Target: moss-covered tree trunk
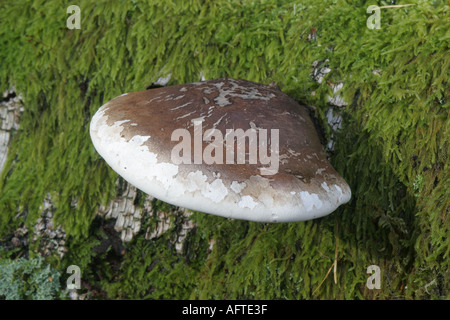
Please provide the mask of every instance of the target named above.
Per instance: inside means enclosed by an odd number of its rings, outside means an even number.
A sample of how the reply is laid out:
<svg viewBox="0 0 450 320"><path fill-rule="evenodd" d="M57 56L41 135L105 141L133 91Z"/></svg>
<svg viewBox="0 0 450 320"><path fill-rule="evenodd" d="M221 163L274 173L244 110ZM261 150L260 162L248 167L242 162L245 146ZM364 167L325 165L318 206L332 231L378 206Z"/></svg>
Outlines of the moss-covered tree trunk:
<svg viewBox="0 0 450 320"><path fill-rule="evenodd" d="M24 102L18 129L12 133L0 178L0 260L45 255L46 262L65 275L68 265L79 265L83 284L78 296L110 298L193 299L446 299L450 298L450 221L448 213L450 207L449 32L450 28L449 5L445 0L421 1L409 7L388 7L380 0L380 29L367 27L369 1L210 1L78 1L81 15L80 29L67 28L67 8L72 2L50 1L16 1L0 4L0 92L14 87ZM332 164L351 185L353 200L325 218L299 223L268 224L231 220L176 208L140 192L117 176L96 152L89 138L89 121L99 106L121 93L139 90L170 74L168 85L229 76L264 83L274 82L286 93L311 107ZM380 289L367 285L369 265L380 267ZM66 287L62 276L61 289Z"/></svg>

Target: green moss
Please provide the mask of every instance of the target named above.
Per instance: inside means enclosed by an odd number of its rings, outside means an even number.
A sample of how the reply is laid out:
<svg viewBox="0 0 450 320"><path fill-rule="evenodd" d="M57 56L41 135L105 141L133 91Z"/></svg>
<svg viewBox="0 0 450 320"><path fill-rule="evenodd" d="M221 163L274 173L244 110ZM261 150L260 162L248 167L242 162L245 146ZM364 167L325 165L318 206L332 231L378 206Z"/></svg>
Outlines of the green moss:
<svg viewBox="0 0 450 320"><path fill-rule="evenodd" d="M66 25L68 1L16 1L0 5L0 90L13 86L23 94L25 110L8 154L8 160L0 178L0 236L6 236L23 223L33 226L40 213L39 208L48 191L56 195L54 218L66 229L69 251L60 267L77 262L90 283L102 288L110 298L279 298L294 299L317 298L417 298L448 298L450 249L448 212L450 205L449 137L450 131L448 87L449 69L449 5L444 1L419 1L414 7L381 9L381 29L368 29L366 7L384 2L343 0L327 1L213 1L115 2L106 1L79 1L82 19L80 30L68 30ZM331 161L352 187L352 201L328 217L316 221L271 225L228 220L198 213L193 216L198 226L189 234L184 254L178 255L170 242L173 231L156 240L146 241L141 233L130 243L117 268L107 267L108 252L96 253L95 248L105 237L98 233L95 217L98 208L116 195L116 175L96 153L89 138L88 127L90 118L103 103L124 92L141 90L161 76L171 73L170 84L199 81L201 71L207 79L227 76L268 83L274 81L292 97L315 106L318 119L326 127L327 96L332 92L329 83L344 82L341 94L350 104L339 111L343 118L343 129L335 136L336 146ZM373 291L366 288L366 269L371 264L378 264L382 271L382 289ZM331 71L320 84L311 78L312 63L326 60ZM334 260L337 247L336 284L334 271L322 282ZM157 210L170 210L168 204L154 203ZM98 276L97 265L104 267ZM316 33L316 41L307 36ZM207 248L214 241L212 252Z"/></svg>

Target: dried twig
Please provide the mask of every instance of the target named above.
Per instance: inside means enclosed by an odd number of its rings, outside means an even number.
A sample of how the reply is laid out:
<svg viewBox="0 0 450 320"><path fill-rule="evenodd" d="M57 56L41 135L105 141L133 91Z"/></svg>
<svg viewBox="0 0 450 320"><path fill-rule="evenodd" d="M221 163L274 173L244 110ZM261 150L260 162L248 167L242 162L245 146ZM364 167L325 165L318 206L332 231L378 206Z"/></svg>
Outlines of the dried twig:
<svg viewBox="0 0 450 320"><path fill-rule="evenodd" d="M335 258L333 263L327 272L325 276L319 285L313 292L312 294L314 295L315 293L321 286L328 276L332 269L333 269L334 277L334 281L336 285L337 283L337 261L338 243L338 234L336 229L336 243L335 254Z"/></svg>
<svg viewBox="0 0 450 320"><path fill-rule="evenodd" d="M404 7L416 5L417 4L407 4L403 5L391 5L381 6L379 7L380 9L385 8L391 8Z"/></svg>
<svg viewBox="0 0 450 320"><path fill-rule="evenodd" d="M312 294L314 295L316 291L320 288L323 283L328 276L331 271L331 270L335 264L335 262L333 262L333 263L329 269L326 275L319 285L313 292Z"/></svg>
<svg viewBox="0 0 450 320"><path fill-rule="evenodd" d="M334 281L336 285L337 283L337 262L338 246L338 239L339 241L337 230L336 232L336 245L335 252L334 269Z"/></svg>

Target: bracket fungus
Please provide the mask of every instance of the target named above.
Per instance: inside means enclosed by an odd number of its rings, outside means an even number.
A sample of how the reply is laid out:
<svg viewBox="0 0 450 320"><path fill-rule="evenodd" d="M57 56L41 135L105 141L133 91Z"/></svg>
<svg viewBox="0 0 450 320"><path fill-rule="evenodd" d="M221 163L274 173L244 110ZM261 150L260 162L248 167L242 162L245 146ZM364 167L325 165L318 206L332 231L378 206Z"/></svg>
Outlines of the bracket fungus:
<svg viewBox="0 0 450 320"><path fill-rule="evenodd" d="M305 108L275 87L238 79L219 79L122 94L103 105L91 119L90 134L96 150L114 170L126 180L143 191L165 202L193 210L230 218L264 222L287 222L309 220L327 215L350 199L351 191L348 185L327 160L315 128Z"/></svg>

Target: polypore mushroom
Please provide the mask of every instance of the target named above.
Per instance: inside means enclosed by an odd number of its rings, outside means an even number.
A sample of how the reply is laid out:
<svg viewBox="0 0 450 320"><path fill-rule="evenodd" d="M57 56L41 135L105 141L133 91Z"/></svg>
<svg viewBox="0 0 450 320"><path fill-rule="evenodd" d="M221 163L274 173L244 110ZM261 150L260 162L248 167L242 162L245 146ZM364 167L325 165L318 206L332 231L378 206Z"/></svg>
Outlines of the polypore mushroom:
<svg viewBox="0 0 450 320"><path fill-rule="evenodd" d="M166 87L124 94L103 105L92 118L90 132L93 143L98 152L115 171L130 183L148 194L173 205L229 218L266 222L285 222L306 220L321 217L332 212L340 205L349 201L351 194L349 186L327 161L313 124L306 110L290 97L273 87L242 80L228 79L214 80Z"/></svg>

